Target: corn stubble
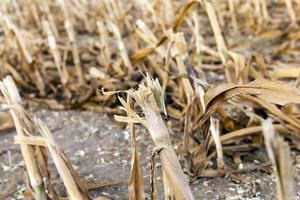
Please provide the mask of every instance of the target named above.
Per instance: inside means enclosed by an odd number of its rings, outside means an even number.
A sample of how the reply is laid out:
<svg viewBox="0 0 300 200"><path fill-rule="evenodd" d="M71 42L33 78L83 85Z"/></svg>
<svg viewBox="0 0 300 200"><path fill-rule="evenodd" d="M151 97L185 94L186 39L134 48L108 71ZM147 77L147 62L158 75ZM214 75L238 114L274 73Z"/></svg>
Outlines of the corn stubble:
<svg viewBox="0 0 300 200"><path fill-rule="evenodd" d="M139 89L136 91L129 91L128 95L132 96L138 105L143 111L144 116L143 123L148 130L152 138L158 152L162 166L163 178L165 189L165 193L167 199L175 197L177 199L194 199L192 193L188 184L187 178L183 172L171 142L169 130L160 113L160 111L165 112L162 89L157 79L153 80L148 74L147 77L147 87L143 84L139 85ZM116 120L121 119L117 117Z"/></svg>
<svg viewBox="0 0 300 200"><path fill-rule="evenodd" d="M22 106L21 98L12 77L8 76L4 80L0 82L0 88L2 93L6 99L7 107L12 118L18 134L15 137L15 143L20 144L22 153L28 174L33 196L37 199L45 200L50 199L59 199L54 189L50 179L50 175L47 164L47 157L45 148L47 148L67 191L68 197L73 200L90 199L88 192L87 185L74 170L63 151L55 142L46 124L39 119L34 119L34 123L28 116L28 115ZM38 131L41 136L35 135ZM44 188L46 184L48 188Z"/></svg>
<svg viewBox="0 0 300 200"><path fill-rule="evenodd" d="M47 105L51 109L83 109L116 114L115 119L129 124L131 132L131 169L128 183L130 199L144 199L146 195L144 191L144 177L140 164L141 159L137 139L136 124L142 124L148 131L156 147L152 158L158 153L161 162L165 194L166 199L194 199L187 180L191 181L200 177L213 177L264 168L269 163L247 166L240 154L264 147L263 139L276 174L279 199L289 199L293 194L290 167L289 144L282 139L288 137L291 146L299 148L300 140L299 94L300 78L298 41L300 37L298 24L299 18L300 2L290 0L279 0L275 2L264 0L245 1L241 0L216 1L202 0L185 2L177 1L122 1L38 0L18 1L1 2L1 13L3 20L1 26L4 36L0 45L1 61L0 75L3 80L0 85L4 97L0 97L0 103L6 105L1 108L0 131L16 127L17 132L15 142L20 144L31 186L33 196L37 199L59 199L53 188L47 164L47 152L53 160L67 191L69 199L89 199L88 189L98 187L84 182L73 169L61 148L57 146L47 126L39 119L31 120L23 107L16 86L17 85L25 99ZM180 124L181 139L175 142L179 149L174 150L170 136L171 130L164 121L162 115ZM156 198L154 177L151 183L153 190L151 197ZM126 100L114 94L123 91L127 96ZM142 110L142 116L136 106ZM97 92L100 87L103 92ZM154 166L151 175L156 170ZM117 108L121 103L122 109Z"/></svg>
<svg viewBox="0 0 300 200"><path fill-rule="evenodd" d="M264 121L262 126L265 142L266 148L270 159L275 168L277 187L278 199L280 200L293 199L294 193L294 188L292 172L292 162L290 152L290 148L288 144L279 134L275 132L271 119L270 118Z"/></svg>

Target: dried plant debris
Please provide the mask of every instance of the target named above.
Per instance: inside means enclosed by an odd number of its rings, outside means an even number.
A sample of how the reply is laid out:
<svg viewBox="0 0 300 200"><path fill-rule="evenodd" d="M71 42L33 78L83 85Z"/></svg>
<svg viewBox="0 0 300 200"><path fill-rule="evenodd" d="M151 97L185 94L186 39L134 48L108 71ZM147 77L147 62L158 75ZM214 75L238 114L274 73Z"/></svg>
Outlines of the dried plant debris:
<svg viewBox="0 0 300 200"><path fill-rule="evenodd" d="M2 93L5 97L8 105L10 108L9 112L13 119L19 137L26 137L26 134L30 135L34 134L32 125L21 104L21 98L19 94L15 84L10 76L7 76L0 84L0 88ZM25 162L33 194L36 199L47 199L47 195L45 191L43 178L42 173L39 168L39 161L43 164L43 168L47 170L45 161L45 157L42 153L42 149L38 147L36 151L40 154L38 157L42 158L39 160L35 158L34 153L35 149L30 145L26 144L22 144L21 147L22 154Z"/></svg>
<svg viewBox="0 0 300 200"><path fill-rule="evenodd" d="M129 195L131 199L141 199L145 197L137 137L134 123L142 124L150 133L161 161L166 197L192 200L187 178L192 181L200 177L212 177L266 168L269 162L254 163L254 159L243 159L248 155L253 155L253 151L264 148L263 124L267 118L273 119L273 130L288 140L291 148L300 149L300 122L299 107L300 99L299 40L300 36L299 23L300 2L290 0L256 0L252 1L240 0L216 1L217 0L165 1L97 0L93 1L69 0L52 1L46 0L3 0L0 5L0 12L3 17L0 24L0 74L2 91L0 115L1 132L16 126L17 134L16 141L20 144L30 180L30 189L36 198L45 199L56 199L57 195L51 185L45 182L50 181L45 150L48 149L66 186L70 198L80 195L83 199L88 198L87 187L74 171L42 121L29 119L23 106L17 88L25 102L36 102L55 110L82 109L116 114L116 120L129 124L132 136L131 145L131 174L129 178ZM174 132L167 124L175 121L179 130L172 145L170 134ZM280 188L281 198L285 198L286 188ZM277 164L282 157L274 157ZM123 99L127 93L128 101Z"/></svg>
<svg viewBox="0 0 300 200"><path fill-rule="evenodd" d="M130 122L129 127L130 125L131 137L131 146L132 150L131 159L131 168L130 172L129 189L128 187L129 195L129 199L133 200L138 199L143 199L145 198L144 191L144 180L140 164L140 159L139 152L137 147L136 136L135 124ZM131 99L129 96L127 99L127 103L130 107L131 103ZM128 116L130 116L130 113L128 113Z"/></svg>
<svg viewBox="0 0 300 200"><path fill-rule="evenodd" d="M158 81L153 79L147 75L147 85L141 84L137 91L130 91L129 95L133 97L139 107L142 109L145 116L143 120L143 123L148 130L152 138L158 152L162 165L162 169L164 177L163 182L164 180L165 191L172 191L167 193L166 198L173 198L173 196L177 199L194 199L191 191L188 184L187 179L182 170L175 152L171 143L169 130L160 113L159 107L164 107L164 102L161 101L162 89ZM125 107L124 108L128 107L128 103Z"/></svg>
<svg viewBox="0 0 300 200"><path fill-rule="evenodd" d="M270 159L275 168L277 187L277 196L279 200L284 200L291 199L294 195L293 188L294 190L293 182L292 169L292 165L291 167L292 162L290 154L290 149L288 143L284 141L282 137L277 133L275 132L272 123L272 121L269 117L263 124L263 133L264 135L266 148Z"/></svg>
<svg viewBox="0 0 300 200"><path fill-rule="evenodd" d="M15 143L20 144L22 153L28 174L32 193L35 199L59 199L50 180L50 175L47 164L47 157L45 149L46 147L48 149L51 157L52 158L66 189L70 199L90 199L88 192L87 183L83 180L80 177L69 162L63 151L55 142L47 126L39 119L35 119L34 123L28 116L22 105L22 101L12 77L8 76L4 80L0 82L0 88L2 93L6 99L7 107L9 108L9 112L13 119L18 134L15 137ZM35 136L38 131L42 136Z"/></svg>

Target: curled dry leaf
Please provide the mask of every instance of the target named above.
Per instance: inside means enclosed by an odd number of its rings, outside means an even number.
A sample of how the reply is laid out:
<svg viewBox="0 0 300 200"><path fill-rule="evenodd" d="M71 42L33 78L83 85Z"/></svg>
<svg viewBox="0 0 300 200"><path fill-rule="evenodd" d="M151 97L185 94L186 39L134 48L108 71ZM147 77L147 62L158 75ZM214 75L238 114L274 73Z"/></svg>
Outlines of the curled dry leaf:
<svg viewBox="0 0 300 200"><path fill-rule="evenodd" d="M284 105L290 103L300 103L300 96L298 90L294 88L283 82L267 80L263 79L259 79L244 85L226 84L221 85L206 92L204 96L205 106L206 112L203 118L205 120L214 112L215 112L219 105L225 101L235 96L240 95L246 94L255 96L260 99L264 100L264 101L279 105Z"/></svg>

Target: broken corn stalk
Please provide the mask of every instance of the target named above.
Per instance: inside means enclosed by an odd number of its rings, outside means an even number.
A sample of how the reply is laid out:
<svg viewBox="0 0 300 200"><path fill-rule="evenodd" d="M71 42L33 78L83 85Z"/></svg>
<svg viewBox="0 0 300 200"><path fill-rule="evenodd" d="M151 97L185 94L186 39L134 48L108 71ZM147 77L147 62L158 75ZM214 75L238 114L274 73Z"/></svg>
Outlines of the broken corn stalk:
<svg viewBox="0 0 300 200"><path fill-rule="evenodd" d="M145 120L146 127L148 130L153 140L161 160L162 168L164 175L164 185L170 187L164 189L171 190L173 194L176 199L181 199L190 200L194 199L186 177L184 174L172 145L170 138L170 131L167 127L159 112L159 108L163 102L161 100L157 101L157 97L162 98L159 85L157 80L154 81L151 77L147 76L147 87L143 84L139 85L139 89L136 91L128 91L128 94L131 95L138 105L143 111ZM130 120L123 119L123 121L127 122ZM120 121L121 118L116 118ZM136 121L140 121L138 118Z"/></svg>
<svg viewBox="0 0 300 200"><path fill-rule="evenodd" d="M9 110L14 122L18 136L23 137L25 136L24 130L20 118L24 113L23 109L20 105L21 101L21 97L20 97L16 86L13 80L9 75L0 82L0 89L5 98L10 109ZM32 187L35 199L40 200L46 200L47 196L44 189L44 185L42 177L38 167L38 165L34 155L34 150L32 146L24 144L20 144L21 150L25 163L29 178L31 187Z"/></svg>
<svg viewBox="0 0 300 200"><path fill-rule="evenodd" d="M292 168L291 163L290 148L287 142L285 142L283 138L278 134L276 134L272 123L272 121L269 117L268 119L264 121L262 127L265 140L266 149L268 153L270 159L272 163L275 167L276 180L277 186L277 196L279 200L286 200L291 199L294 195L293 187Z"/></svg>

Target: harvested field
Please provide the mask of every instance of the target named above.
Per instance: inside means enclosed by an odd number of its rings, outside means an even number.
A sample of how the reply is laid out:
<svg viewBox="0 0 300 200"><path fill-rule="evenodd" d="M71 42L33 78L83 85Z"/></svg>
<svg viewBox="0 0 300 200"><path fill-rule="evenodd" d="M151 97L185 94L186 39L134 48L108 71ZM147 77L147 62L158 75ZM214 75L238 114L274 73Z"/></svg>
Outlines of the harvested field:
<svg viewBox="0 0 300 200"><path fill-rule="evenodd" d="M35 107L31 112L42 119L49 125L58 144L63 148L70 159L72 164L86 180L92 183L99 182L99 187L91 192L92 196L102 195L111 199L128 199L128 190L125 182L129 176L130 162L130 138L129 131L119 128L109 116L97 113L85 111L50 111L46 109L42 109L38 106L30 106ZM275 176L257 170L247 173L238 174L235 176L230 176L214 178L201 178L195 181L191 186L195 199L275 199L276 195L275 188ZM16 198L23 199L22 192L26 187L24 183L25 171L17 167L23 164L21 153L17 145L11 145L13 139L14 131L1 134L0 150L3 163L2 169L7 168L1 171L0 186L2 192L7 188L14 188L16 183L19 190L16 190L12 196ZM145 178L145 188L146 194L150 192L149 182L150 166L149 162L153 145L151 139L145 129L141 129L137 132L140 136L140 151L143 156L141 163ZM300 183L300 154L293 151L295 182ZM158 162L157 167L157 186L159 199L163 199L162 182L161 175L159 171L161 168ZM54 183L58 185L62 185L51 161L50 167L53 171ZM12 161L10 167L7 150L9 152ZM59 192L65 194L64 190L60 187ZM299 184L296 185L297 191L299 191ZM104 187L106 183L108 186Z"/></svg>
<svg viewBox="0 0 300 200"><path fill-rule="evenodd" d="M299 198L300 174L300 120L299 109L300 99L299 20L300 2L295 0L229 0L167 1L65 0L2 0L0 4L1 21L0 26L0 91L0 113L0 199L39 199L43 200L70 199L178 199L276 199L283 200Z"/></svg>

